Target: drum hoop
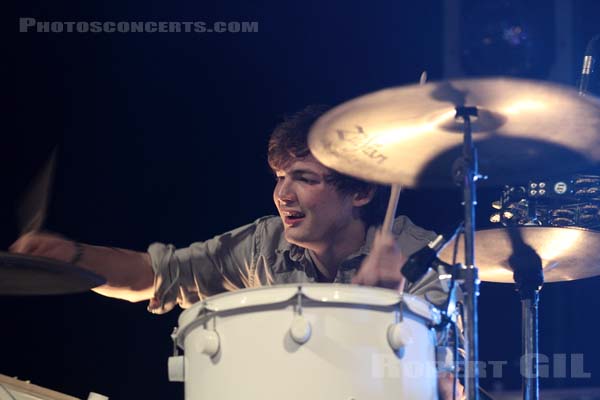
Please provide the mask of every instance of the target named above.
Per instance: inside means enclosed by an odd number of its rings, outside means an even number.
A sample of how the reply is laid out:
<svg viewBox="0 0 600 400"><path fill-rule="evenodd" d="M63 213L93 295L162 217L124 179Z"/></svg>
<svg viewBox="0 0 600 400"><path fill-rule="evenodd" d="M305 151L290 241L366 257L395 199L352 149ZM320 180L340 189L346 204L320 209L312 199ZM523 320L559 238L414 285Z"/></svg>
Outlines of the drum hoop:
<svg viewBox="0 0 600 400"><path fill-rule="evenodd" d="M300 292L304 306L312 308L329 307L361 309L380 311L392 311L402 304L405 311L421 320L426 324L433 325L439 324L441 320L440 311L432 305L421 298L408 294L403 294L402 299L397 292L387 289L341 284L329 284L310 283L306 284L292 284L258 288L244 289L234 292L222 293L211 297L184 311L179 318L179 326L174 338L181 347L188 332L198 326L206 323L216 317L224 317L244 313L281 309L294 304ZM345 299L341 300L318 298L313 293L311 296L311 288L324 289L337 289L342 290L379 292L388 295L395 294L394 301L368 303L364 301ZM249 293L268 290L277 289L284 294L275 300L220 308L216 303L225 298L232 296L242 296Z"/></svg>

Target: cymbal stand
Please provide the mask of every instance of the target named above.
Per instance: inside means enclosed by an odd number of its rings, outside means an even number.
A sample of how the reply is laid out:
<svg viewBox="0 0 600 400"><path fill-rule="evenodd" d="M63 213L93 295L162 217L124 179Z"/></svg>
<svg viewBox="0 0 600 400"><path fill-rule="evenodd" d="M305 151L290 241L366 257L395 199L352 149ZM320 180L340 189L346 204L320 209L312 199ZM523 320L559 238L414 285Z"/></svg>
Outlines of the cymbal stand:
<svg viewBox="0 0 600 400"><path fill-rule="evenodd" d="M521 299L522 309L522 353L521 364L523 400L539 400L539 394L538 326L538 313L539 295L544 279L541 258L533 248L525 243L518 230L509 228L508 232L513 248L513 253L509 259L509 264L514 272L513 277Z"/></svg>
<svg viewBox="0 0 600 400"><path fill-rule="evenodd" d="M523 400L539 400L539 389L538 330L538 314L539 292L540 291L536 290L531 293L529 298L521 298L522 308L522 354L523 358L522 362L524 374L523 378Z"/></svg>
<svg viewBox="0 0 600 400"><path fill-rule="evenodd" d="M465 391L468 400L479 400L478 341L478 306L479 284L478 271L474 262L475 213L476 197L476 181L482 177L478 172L477 153L472 140L471 119L477 117L477 108L473 107L457 106L455 118L463 120L463 152L461 157L455 161L452 172L456 183L462 186L463 191L465 251L465 267L462 271L463 288L465 293L465 318L464 322L465 342Z"/></svg>

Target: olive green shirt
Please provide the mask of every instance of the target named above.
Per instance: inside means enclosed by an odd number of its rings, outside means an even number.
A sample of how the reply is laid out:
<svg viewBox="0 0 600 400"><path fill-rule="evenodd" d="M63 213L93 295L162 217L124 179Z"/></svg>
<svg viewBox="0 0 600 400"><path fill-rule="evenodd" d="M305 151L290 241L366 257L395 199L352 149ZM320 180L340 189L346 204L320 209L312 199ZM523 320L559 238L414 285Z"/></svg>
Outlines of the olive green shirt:
<svg viewBox="0 0 600 400"><path fill-rule="evenodd" d="M155 275L155 292L147 310L154 313L166 313L177 304L185 308L205 298L225 291L289 283L319 282L319 274L308 250L285 241L283 223L279 217L271 216L261 218L252 223L202 242L196 242L185 248L177 249L172 245L157 243L150 245L148 250ZM392 231L403 254L410 255L423 247L435 237L435 233L416 226L405 215L395 219ZM376 230L375 226L367 230L366 242L360 249L342 262L333 283L349 283L370 250ZM407 287L406 292L424 297L435 305L441 305L447 297L435 272L430 270L420 281Z"/></svg>

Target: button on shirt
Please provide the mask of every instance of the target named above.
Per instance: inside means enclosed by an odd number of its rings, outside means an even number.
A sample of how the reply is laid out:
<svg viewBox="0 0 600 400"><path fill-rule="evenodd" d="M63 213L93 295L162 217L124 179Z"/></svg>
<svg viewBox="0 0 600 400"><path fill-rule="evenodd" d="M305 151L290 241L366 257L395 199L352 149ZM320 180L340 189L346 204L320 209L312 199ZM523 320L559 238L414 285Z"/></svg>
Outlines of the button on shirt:
<svg viewBox="0 0 600 400"><path fill-rule="evenodd" d="M225 291L289 283L319 282L319 275L308 250L285 241L283 223L279 217L269 216L202 242L196 242L185 248L177 249L172 245L154 243L148 248L155 276L155 291L147 310L154 313L166 313L178 304L184 309L205 298ZM435 237L435 233L421 228L413 224L408 217L400 216L394 222L392 231L403 254L410 255L423 247ZM333 283L349 283L370 250L376 231L376 227L370 227L367 232L365 243L359 250L342 262ZM405 288L408 293L422 296L435 305L440 305L447 297L435 272L430 271L420 281Z"/></svg>

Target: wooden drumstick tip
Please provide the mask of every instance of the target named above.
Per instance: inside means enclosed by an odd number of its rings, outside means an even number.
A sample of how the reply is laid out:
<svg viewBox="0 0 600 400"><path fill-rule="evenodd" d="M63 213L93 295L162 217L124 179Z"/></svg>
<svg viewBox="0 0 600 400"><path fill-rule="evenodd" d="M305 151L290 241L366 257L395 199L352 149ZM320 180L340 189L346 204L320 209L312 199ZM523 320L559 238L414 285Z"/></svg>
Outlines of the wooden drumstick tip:
<svg viewBox="0 0 600 400"><path fill-rule="evenodd" d="M419 83L420 85L424 85L427 81L428 76L427 75L427 71L423 71L420 76Z"/></svg>

